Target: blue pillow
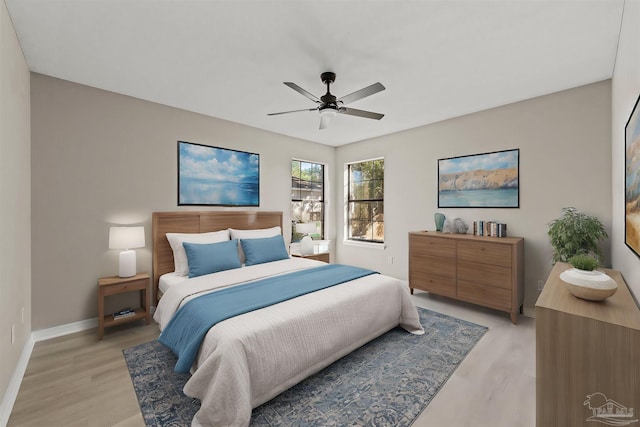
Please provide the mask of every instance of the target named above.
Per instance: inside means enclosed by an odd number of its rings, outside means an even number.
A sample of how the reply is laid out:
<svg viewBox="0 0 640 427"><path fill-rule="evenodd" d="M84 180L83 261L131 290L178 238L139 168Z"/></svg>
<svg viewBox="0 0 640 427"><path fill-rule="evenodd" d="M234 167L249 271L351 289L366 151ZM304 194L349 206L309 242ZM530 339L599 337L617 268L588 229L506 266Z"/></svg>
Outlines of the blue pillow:
<svg viewBox="0 0 640 427"><path fill-rule="evenodd" d="M241 239L241 244L246 260L245 265L249 266L253 265L290 258L286 249L282 235L277 235L272 237L251 239Z"/></svg>
<svg viewBox="0 0 640 427"><path fill-rule="evenodd" d="M189 270L189 278L195 277L217 272L241 267L241 263L238 254L237 239L227 241L207 244L203 244L184 242L182 243L186 252Z"/></svg>

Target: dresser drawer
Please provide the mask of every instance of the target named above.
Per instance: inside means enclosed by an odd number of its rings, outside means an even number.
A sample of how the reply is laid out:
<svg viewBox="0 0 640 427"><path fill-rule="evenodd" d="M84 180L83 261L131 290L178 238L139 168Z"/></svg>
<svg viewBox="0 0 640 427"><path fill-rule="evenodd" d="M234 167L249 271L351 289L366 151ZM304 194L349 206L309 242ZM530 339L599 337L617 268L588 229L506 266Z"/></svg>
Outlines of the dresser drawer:
<svg viewBox="0 0 640 427"><path fill-rule="evenodd" d="M430 275L430 274L454 278L456 277L456 264L454 258L445 258L437 256L425 255L419 256L411 253L409 261L410 271L415 271L423 274Z"/></svg>
<svg viewBox="0 0 640 427"><path fill-rule="evenodd" d="M456 242L450 239L437 237L431 237L427 235L410 235L409 242L409 250L411 254L417 256L428 255L446 258L455 258L456 254Z"/></svg>
<svg viewBox="0 0 640 427"><path fill-rule="evenodd" d="M418 289L440 295L452 297L456 297L456 280L452 277L446 277L418 272L412 272L409 282L411 288Z"/></svg>
<svg viewBox="0 0 640 427"><path fill-rule="evenodd" d="M457 256L459 261L471 261L475 262L509 267L512 265L511 252L511 246L504 244L479 241L459 241L457 248Z"/></svg>
<svg viewBox="0 0 640 427"><path fill-rule="evenodd" d="M511 290L462 280L458 280L457 285L457 297L466 301L483 305L484 306L501 310L511 310L511 300L512 294Z"/></svg>
<svg viewBox="0 0 640 427"><path fill-rule="evenodd" d="M505 289L512 289L512 269L508 267L504 267L491 264L484 264L476 262L464 261L459 261L457 265L457 278L461 280L493 286Z"/></svg>
<svg viewBox="0 0 640 427"><path fill-rule="evenodd" d="M106 296L128 292L139 290L146 290L149 283L149 279L142 279L140 280L132 281L104 287L103 292L104 296Z"/></svg>

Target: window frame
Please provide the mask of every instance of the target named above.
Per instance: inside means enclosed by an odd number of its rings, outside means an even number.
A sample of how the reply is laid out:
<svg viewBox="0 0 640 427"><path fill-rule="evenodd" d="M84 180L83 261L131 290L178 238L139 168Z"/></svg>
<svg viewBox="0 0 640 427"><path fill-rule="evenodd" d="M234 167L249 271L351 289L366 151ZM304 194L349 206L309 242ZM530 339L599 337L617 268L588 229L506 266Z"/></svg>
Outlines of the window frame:
<svg viewBox="0 0 640 427"><path fill-rule="evenodd" d="M303 203L310 200L321 204L321 209L320 232L320 240L324 240L326 235L326 208L327 204L326 197L327 192L326 188L327 178L327 165L321 162L301 159L297 158L292 158L290 163L291 167L291 176L292 184L291 182L290 212L292 216L291 221L291 235L292 243L294 240L295 225L297 222L293 216L293 203L298 202ZM321 199L311 199L293 198L293 179L295 178L293 174L293 163L297 161L300 165L300 169L302 172L302 164L305 163L321 167L320 175L321 179L320 183L322 188L321 195ZM301 176L297 178L301 180ZM318 182L316 181L308 181L311 182Z"/></svg>
<svg viewBox="0 0 640 427"><path fill-rule="evenodd" d="M383 207L382 210L384 216L384 156L345 163L345 216L344 239L345 244L356 246L377 247L384 248L385 244L384 233L382 239L374 239L376 238L369 239L355 238L351 237L351 207L352 203L381 203ZM351 194L352 188L352 166L354 165L377 161L383 161L382 186L382 193L381 198L374 198L360 199L356 198ZM372 216L369 221L373 228L374 221ZM382 222L384 225L384 217Z"/></svg>

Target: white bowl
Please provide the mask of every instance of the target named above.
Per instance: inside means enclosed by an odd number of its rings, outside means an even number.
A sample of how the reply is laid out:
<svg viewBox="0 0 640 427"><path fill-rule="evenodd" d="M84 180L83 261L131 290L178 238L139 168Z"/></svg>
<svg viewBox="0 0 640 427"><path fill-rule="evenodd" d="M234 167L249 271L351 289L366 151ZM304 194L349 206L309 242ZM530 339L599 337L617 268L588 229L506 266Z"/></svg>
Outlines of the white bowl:
<svg viewBox="0 0 640 427"><path fill-rule="evenodd" d="M593 301L601 301L614 294L617 290L617 283L609 276L605 273L600 271L591 271L581 270L574 268L563 271L560 275L560 279L564 281L569 291L576 297Z"/></svg>

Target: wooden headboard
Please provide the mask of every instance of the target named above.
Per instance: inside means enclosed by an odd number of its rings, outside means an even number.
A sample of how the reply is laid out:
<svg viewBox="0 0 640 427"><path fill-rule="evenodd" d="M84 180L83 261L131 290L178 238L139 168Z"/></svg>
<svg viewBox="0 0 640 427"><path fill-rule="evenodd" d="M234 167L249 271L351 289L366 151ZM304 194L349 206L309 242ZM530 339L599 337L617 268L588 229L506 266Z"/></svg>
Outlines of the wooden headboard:
<svg viewBox="0 0 640 427"><path fill-rule="evenodd" d="M202 233L223 230L228 228L241 229L253 229L268 228L276 226L283 227L282 220L283 216L282 212L251 211L182 211L178 212L153 212L152 218L153 264L153 282L155 299L159 296L158 287L160 275L174 271L174 262L172 250L166 237L166 233Z"/></svg>

